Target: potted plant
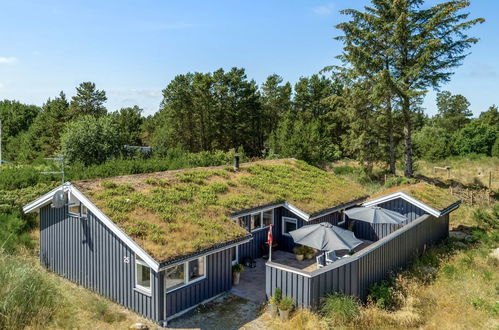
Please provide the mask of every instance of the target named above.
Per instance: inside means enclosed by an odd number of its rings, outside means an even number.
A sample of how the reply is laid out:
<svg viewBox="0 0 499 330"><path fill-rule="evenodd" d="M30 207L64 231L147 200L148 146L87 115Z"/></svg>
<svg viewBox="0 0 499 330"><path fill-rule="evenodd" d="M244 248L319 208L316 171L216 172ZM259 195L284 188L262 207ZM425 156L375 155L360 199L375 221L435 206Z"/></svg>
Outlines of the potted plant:
<svg viewBox="0 0 499 330"><path fill-rule="evenodd" d="M289 319L289 315L292 309L293 309L294 303L293 299L289 297L285 297L281 299L281 300L278 307L279 307L279 315L281 320L287 320Z"/></svg>
<svg viewBox="0 0 499 330"><path fill-rule="evenodd" d="M299 246L301 247L294 248L295 257L297 261L302 261L304 258L304 246Z"/></svg>
<svg viewBox="0 0 499 330"><path fill-rule="evenodd" d="M274 294L274 296L271 296L269 300L269 304L268 307L271 317L275 318L277 316L278 312L278 307L280 302L282 298L282 292L281 288L276 288Z"/></svg>
<svg viewBox="0 0 499 330"><path fill-rule="evenodd" d="M305 258L307 259L311 259L313 258L315 253L313 248L309 247L305 247Z"/></svg>
<svg viewBox="0 0 499 330"><path fill-rule="evenodd" d="M232 266L233 284L236 285L238 285L240 280L240 275L243 270L244 270L244 266L243 265L238 263Z"/></svg>

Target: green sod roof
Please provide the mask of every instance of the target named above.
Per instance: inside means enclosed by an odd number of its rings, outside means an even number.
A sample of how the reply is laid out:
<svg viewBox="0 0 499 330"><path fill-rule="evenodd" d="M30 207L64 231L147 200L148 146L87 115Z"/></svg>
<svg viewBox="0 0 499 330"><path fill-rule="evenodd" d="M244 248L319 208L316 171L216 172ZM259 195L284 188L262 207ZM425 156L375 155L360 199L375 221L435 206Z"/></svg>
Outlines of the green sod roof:
<svg viewBox="0 0 499 330"><path fill-rule="evenodd" d="M375 199L385 195L387 195L398 192L402 192L412 197L438 211L442 211L453 204L459 201L459 198L450 194L448 190L423 182L419 182L419 183L412 185L395 186L373 196L369 199Z"/></svg>
<svg viewBox="0 0 499 330"><path fill-rule="evenodd" d="M72 183L153 257L160 262L169 261L219 245L248 235L247 231L234 223L231 219L231 214L240 211L270 204L287 201L310 215L366 196L366 191L361 185L351 182L303 162L292 159L262 161L241 164L240 171L234 172L231 167L221 167L201 168L124 176L105 179L85 180Z"/></svg>

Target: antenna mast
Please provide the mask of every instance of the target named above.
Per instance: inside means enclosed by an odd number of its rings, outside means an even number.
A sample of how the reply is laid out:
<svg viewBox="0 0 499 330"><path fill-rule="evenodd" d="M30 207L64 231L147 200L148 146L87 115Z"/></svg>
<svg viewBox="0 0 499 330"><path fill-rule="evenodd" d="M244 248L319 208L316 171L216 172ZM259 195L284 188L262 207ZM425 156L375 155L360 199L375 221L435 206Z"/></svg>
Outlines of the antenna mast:
<svg viewBox="0 0 499 330"><path fill-rule="evenodd" d="M44 159L48 160L52 160L59 161L61 164L61 171L59 172L56 171L40 172L42 174L61 174L62 176L62 184L66 183L65 182L65 178L64 161L64 156L60 156L62 157L46 158Z"/></svg>

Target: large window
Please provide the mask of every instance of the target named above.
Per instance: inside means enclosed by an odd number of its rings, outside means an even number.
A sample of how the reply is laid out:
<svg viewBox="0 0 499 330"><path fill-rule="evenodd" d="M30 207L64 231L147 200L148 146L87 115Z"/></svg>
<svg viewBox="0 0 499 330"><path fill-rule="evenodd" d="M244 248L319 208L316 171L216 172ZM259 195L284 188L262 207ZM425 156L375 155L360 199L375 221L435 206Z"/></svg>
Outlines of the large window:
<svg viewBox="0 0 499 330"><path fill-rule="evenodd" d="M150 268L140 257L136 256L135 259L135 271L136 269L135 284L136 288L148 294L152 293L151 292L151 275Z"/></svg>
<svg viewBox="0 0 499 330"><path fill-rule="evenodd" d="M238 263L238 246L235 246L231 248L231 261L233 265Z"/></svg>
<svg viewBox="0 0 499 330"><path fill-rule="evenodd" d="M251 231L256 230L262 229L267 227L271 224L273 223L273 209L269 209L271 210L268 210L252 214L251 215L251 222L250 229Z"/></svg>
<svg viewBox="0 0 499 330"><path fill-rule="evenodd" d="M283 217L282 220L282 234L290 237L289 232L297 229L297 219L293 218Z"/></svg>
<svg viewBox="0 0 499 330"><path fill-rule="evenodd" d="M206 257L201 257L187 262L170 267L165 270L165 288L168 292L202 279L206 277Z"/></svg>

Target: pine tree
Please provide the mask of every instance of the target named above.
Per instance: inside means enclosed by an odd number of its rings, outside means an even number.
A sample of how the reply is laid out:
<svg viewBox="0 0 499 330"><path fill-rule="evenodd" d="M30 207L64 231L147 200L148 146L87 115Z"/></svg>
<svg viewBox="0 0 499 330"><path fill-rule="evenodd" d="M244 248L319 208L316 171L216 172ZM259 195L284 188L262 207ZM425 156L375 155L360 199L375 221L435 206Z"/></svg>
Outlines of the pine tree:
<svg viewBox="0 0 499 330"><path fill-rule="evenodd" d="M91 82L82 82L76 89L77 92L75 96L73 96L70 105L70 115L71 119L75 119L81 116L88 115L96 117L104 115L108 112L104 106L104 104L107 100L105 91L101 90L97 90L95 83Z"/></svg>
<svg viewBox="0 0 499 330"><path fill-rule="evenodd" d="M337 38L344 42L344 53L339 57L357 73L389 88L392 94L397 96L401 109L404 128L404 145L405 163L404 174L408 177L413 176L412 119L416 100L427 92L427 88L437 88L443 83L448 81L453 73L452 69L460 65L466 56L465 51L479 40L468 36L464 33L476 24L485 21L481 18L468 20L469 14L461 12L470 5L468 0L447 1L428 8L424 4L424 0L372 0L371 4L362 11L351 9L341 11L352 19L337 26L344 34Z"/></svg>

